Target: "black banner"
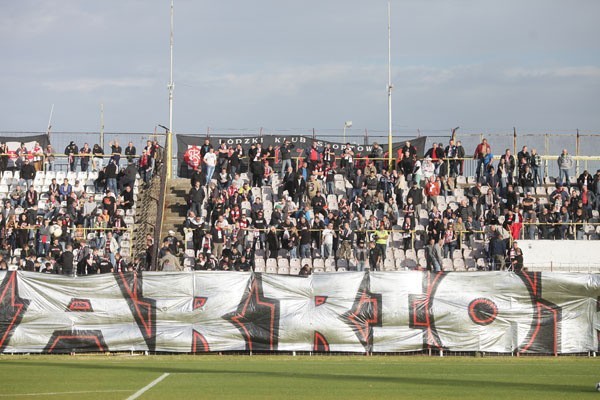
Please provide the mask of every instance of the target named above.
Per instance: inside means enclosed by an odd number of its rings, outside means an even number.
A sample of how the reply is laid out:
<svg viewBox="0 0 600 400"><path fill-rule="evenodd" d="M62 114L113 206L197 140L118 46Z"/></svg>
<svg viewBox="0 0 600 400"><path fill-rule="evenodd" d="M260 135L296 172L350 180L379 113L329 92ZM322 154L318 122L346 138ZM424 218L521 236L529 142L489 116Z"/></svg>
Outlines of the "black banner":
<svg viewBox="0 0 600 400"><path fill-rule="evenodd" d="M29 158L33 159L34 155L32 154L37 142L38 145L42 152L50 142L49 138L47 134L39 134L41 135L23 136L0 136L0 143L4 143L8 145L9 161L7 167L11 168L15 166L15 162L17 158L17 151L23 142L27 150Z"/></svg>
<svg viewBox="0 0 600 400"><path fill-rule="evenodd" d="M309 136L295 135L267 135L251 137L241 137L205 135L181 135L177 134L177 139L178 151L177 155L178 161L178 177L188 177L191 169L186 161L190 156L189 149L195 147L200 148L208 137L215 151L222 142L234 148L240 143L246 155L252 144L260 143L265 149L272 145L276 150L288 140L295 146L294 151L294 157L306 157L305 150L310 147L315 140L320 149L329 143L336 152L336 156L341 155L341 150L345 147L345 143L321 140L317 138L315 139ZM423 157L427 137L423 136L393 143L393 158L397 159L399 150L404 146L406 141L410 141L413 146L417 149L417 156ZM353 143L351 145L355 152L355 157L365 157L369 156L373 148L373 144L362 145ZM387 156L388 147L387 143L379 143ZM244 166L248 160L242 160ZM280 164L279 159L275 165Z"/></svg>

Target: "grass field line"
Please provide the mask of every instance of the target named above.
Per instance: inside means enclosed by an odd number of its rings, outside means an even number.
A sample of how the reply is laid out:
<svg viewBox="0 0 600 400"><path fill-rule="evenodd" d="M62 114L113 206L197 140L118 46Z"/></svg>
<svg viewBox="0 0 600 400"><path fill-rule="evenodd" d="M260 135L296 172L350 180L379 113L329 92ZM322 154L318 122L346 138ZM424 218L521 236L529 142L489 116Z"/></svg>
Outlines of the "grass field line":
<svg viewBox="0 0 600 400"><path fill-rule="evenodd" d="M51 392L31 393L4 394L0 394L0 397L5 397L26 396L54 396L70 394L78 394L101 393L106 393L127 392L131 392L133 389L115 389L111 390L99 390L77 391Z"/></svg>
<svg viewBox="0 0 600 400"><path fill-rule="evenodd" d="M171 374L169 373L165 373L159 377L151 382L147 385L142 388L132 395L127 398L126 400L132 400L136 399L166 378Z"/></svg>

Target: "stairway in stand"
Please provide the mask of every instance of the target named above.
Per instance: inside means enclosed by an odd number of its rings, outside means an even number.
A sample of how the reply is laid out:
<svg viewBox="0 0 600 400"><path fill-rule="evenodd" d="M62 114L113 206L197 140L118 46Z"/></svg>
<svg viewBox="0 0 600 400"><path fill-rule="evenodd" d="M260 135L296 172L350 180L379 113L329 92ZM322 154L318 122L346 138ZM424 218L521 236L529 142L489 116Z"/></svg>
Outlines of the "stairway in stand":
<svg viewBox="0 0 600 400"><path fill-rule="evenodd" d="M168 181L165 196L165 207L162 224L162 236L161 240L168 235L168 230L173 230L176 234L178 240L184 241L183 228L188 207L186 200L190 189L190 179L174 178Z"/></svg>

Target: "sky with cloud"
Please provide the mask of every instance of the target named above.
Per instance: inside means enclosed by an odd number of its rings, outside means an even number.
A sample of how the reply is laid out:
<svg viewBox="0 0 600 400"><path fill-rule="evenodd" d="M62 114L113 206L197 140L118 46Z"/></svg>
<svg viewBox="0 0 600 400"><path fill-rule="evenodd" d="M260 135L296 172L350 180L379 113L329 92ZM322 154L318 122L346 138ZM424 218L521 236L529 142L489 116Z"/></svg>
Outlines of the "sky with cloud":
<svg viewBox="0 0 600 400"><path fill-rule="evenodd" d="M345 120L353 120L352 131L387 130L387 1L309 0L298 2L259 0L252 2L175 0L174 131L190 133L236 129L259 130L311 129L341 131ZM531 132L584 130L600 133L600 23L600 2L596 0L563 1L545 0L392 0L393 127L397 132L446 131L458 125L464 130L499 131L517 129ZM56 0L20 0L0 4L0 49L4 57L2 64L0 110L2 131L44 131L54 103L53 129L61 131L99 131L101 103L104 107L105 130L116 132L147 132L168 121L169 39L169 0L114 0L92 1Z"/></svg>

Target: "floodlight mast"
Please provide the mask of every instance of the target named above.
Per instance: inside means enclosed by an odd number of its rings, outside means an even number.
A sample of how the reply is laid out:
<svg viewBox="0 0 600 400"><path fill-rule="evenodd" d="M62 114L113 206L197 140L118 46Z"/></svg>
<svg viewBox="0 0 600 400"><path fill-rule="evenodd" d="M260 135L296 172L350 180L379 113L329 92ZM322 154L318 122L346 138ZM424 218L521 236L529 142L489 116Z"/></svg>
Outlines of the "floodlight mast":
<svg viewBox="0 0 600 400"><path fill-rule="evenodd" d="M166 151L167 167L166 171L167 173L167 178L172 178L172 153L173 155L172 146L173 115L173 93L174 89L173 76L173 43L174 7L174 0L171 0L170 11L170 79L168 87L169 97L169 127L167 131Z"/></svg>
<svg viewBox="0 0 600 400"><path fill-rule="evenodd" d="M345 121L344 125L343 134L343 142L346 143L346 129L352 127L352 121Z"/></svg>
<svg viewBox="0 0 600 400"><path fill-rule="evenodd" d="M392 145L393 140L392 129L392 93L393 85L391 81L392 77L391 68L391 2L392 1L388 0L388 147L389 169L391 170L393 166L393 162L392 153L393 152Z"/></svg>

